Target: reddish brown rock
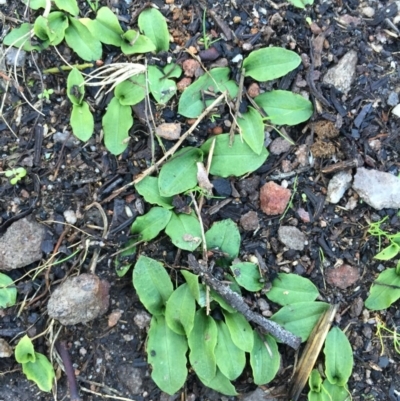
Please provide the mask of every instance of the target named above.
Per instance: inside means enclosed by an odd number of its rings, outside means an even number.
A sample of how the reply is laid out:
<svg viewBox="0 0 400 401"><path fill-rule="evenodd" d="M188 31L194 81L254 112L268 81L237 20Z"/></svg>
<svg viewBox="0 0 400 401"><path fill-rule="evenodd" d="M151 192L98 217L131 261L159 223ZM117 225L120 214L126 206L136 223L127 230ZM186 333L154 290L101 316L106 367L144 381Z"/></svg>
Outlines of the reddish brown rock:
<svg viewBox="0 0 400 401"><path fill-rule="evenodd" d="M192 59L188 59L183 62L182 66L184 73L185 76L188 77L194 77L196 72L200 68L200 63L196 60Z"/></svg>
<svg viewBox="0 0 400 401"><path fill-rule="evenodd" d="M254 98L260 94L260 88L258 84L254 82L255 83L250 84L249 88L248 89L248 93L251 98Z"/></svg>
<svg viewBox="0 0 400 401"><path fill-rule="evenodd" d="M177 83L177 87L178 91L182 92L183 91L192 83L192 79L188 77L184 77Z"/></svg>
<svg viewBox="0 0 400 401"><path fill-rule="evenodd" d="M350 286L354 284L360 277L359 273L358 268L346 264L340 265L340 267L328 270L326 274L326 278L328 283L333 286L337 287L341 289L345 289Z"/></svg>
<svg viewBox="0 0 400 401"><path fill-rule="evenodd" d="M240 224L246 232L247 231L254 231L259 228L259 221L257 213L253 211L249 211L240 218Z"/></svg>
<svg viewBox="0 0 400 401"><path fill-rule="evenodd" d="M263 212L269 215L283 214L291 196L291 191L288 189L282 187L274 182L270 181L263 186L260 191L260 206Z"/></svg>

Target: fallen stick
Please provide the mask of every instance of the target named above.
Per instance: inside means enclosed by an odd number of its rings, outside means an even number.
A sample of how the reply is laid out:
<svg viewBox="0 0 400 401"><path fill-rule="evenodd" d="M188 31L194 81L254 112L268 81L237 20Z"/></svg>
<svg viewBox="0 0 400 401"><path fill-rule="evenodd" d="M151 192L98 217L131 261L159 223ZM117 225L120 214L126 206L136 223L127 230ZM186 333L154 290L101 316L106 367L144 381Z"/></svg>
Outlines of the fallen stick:
<svg viewBox="0 0 400 401"><path fill-rule="evenodd" d="M301 343L301 338L296 336L276 323L251 310L249 306L244 302L242 297L237 293L231 290L229 286L222 283L210 274L206 267L201 264L192 253L188 255L188 263L190 268L203 279L206 284L224 298L229 304L233 308L242 314L249 322L253 322L260 326L264 330L272 335L281 342L288 345L297 350Z"/></svg>

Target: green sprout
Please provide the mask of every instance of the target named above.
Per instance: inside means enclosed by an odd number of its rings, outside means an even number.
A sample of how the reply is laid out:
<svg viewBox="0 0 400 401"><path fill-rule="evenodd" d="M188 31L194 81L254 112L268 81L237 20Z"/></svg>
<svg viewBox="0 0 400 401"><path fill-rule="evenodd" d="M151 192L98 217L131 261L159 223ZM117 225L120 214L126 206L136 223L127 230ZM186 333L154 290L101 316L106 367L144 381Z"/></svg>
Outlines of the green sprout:
<svg viewBox="0 0 400 401"><path fill-rule="evenodd" d="M47 100L48 102L50 98L50 95L54 93L54 90L52 89L44 89L42 93L38 95L38 98L41 99L43 98Z"/></svg>
<svg viewBox="0 0 400 401"><path fill-rule="evenodd" d="M8 170L5 172L5 176L10 179L10 183L13 185L16 185L22 178L26 176L27 172L25 168L21 167L19 167L14 169Z"/></svg>

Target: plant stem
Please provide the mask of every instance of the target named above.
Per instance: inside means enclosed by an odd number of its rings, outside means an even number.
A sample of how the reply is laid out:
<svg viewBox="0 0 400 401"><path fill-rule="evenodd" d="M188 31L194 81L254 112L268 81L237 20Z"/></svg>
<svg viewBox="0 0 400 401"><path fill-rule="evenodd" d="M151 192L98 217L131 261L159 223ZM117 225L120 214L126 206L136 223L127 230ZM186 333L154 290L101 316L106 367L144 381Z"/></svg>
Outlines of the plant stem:
<svg viewBox="0 0 400 401"><path fill-rule="evenodd" d="M54 67L47 69L42 72L45 74L55 74L60 72L61 71L69 71L73 69L71 68L75 68L79 70L83 70L84 69L93 67L93 64L91 63L85 63L83 64L78 64L70 66L64 66Z"/></svg>

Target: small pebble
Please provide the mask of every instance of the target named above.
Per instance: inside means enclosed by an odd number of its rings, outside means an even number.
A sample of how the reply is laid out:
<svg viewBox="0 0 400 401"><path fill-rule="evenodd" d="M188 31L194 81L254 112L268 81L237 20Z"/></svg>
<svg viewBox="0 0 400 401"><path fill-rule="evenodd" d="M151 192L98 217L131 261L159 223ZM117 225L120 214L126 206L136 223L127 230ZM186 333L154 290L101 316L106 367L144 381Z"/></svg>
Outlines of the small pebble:
<svg viewBox="0 0 400 401"><path fill-rule="evenodd" d="M397 93L395 92L391 92L388 98L387 103L390 106L396 106L399 102L399 97Z"/></svg>
<svg viewBox="0 0 400 401"><path fill-rule="evenodd" d="M254 82L253 83L249 85L248 90L248 95L252 98L254 98L260 94L260 88L258 84Z"/></svg>
<svg viewBox="0 0 400 401"><path fill-rule="evenodd" d="M68 210L63 213L63 214L66 221L68 223L72 225L73 225L77 222L77 218L75 212L71 210Z"/></svg>

